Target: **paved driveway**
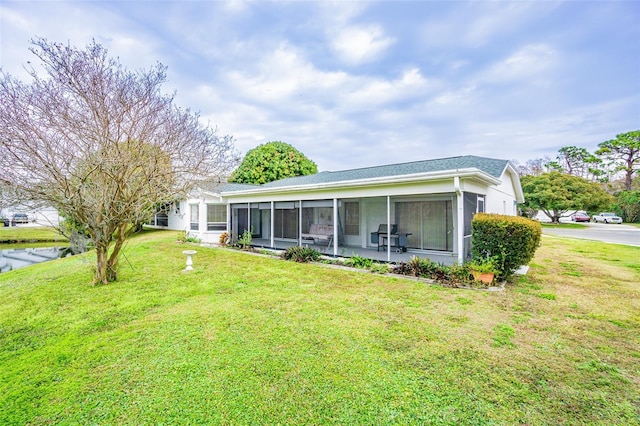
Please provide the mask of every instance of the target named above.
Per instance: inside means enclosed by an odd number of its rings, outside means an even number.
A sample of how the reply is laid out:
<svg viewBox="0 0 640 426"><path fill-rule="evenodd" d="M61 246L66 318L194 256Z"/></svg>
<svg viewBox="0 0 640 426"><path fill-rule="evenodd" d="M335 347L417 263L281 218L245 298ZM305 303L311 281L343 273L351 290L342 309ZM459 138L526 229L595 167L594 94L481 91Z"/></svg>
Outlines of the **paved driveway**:
<svg viewBox="0 0 640 426"><path fill-rule="evenodd" d="M589 223L581 223L587 227L582 229L558 228L548 226L542 227L543 234L554 235L594 240L610 243L623 244L627 245L640 246L640 228L623 224L619 225L615 224Z"/></svg>

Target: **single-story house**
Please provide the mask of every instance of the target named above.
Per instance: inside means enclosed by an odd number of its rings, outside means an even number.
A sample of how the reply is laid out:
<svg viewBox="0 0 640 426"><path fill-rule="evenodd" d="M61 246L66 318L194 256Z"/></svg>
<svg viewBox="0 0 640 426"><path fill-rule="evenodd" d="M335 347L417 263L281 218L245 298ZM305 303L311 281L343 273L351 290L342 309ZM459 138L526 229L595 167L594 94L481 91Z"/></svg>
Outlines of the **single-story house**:
<svg viewBox="0 0 640 426"><path fill-rule="evenodd" d="M312 246L328 254L348 256L352 254L389 261L407 260L413 254L447 263L462 262L470 255L472 216L479 211L517 216L517 204L525 202L518 174L508 161L475 156L454 157L363 168L288 178L260 185L224 184L195 192L191 198L167 206L154 219L153 225L182 230L206 243L217 243L222 232L229 232L234 240L247 231L251 232L253 245L268 248L285 249L293 245Z"/></svg>

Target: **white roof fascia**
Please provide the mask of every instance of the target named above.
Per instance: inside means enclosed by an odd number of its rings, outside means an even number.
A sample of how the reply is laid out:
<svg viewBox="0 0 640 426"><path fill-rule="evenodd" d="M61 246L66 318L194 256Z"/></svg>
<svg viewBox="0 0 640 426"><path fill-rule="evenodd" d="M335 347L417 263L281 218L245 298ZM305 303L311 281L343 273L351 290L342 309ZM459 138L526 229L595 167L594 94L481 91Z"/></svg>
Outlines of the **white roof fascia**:
<svg viewBox="0 0 640 426"><path fill-rule="evenodd" d="M215 193L207 191L203 191L203 195L207 196L205 197L207 198L214 199L221 203L223 202L223 196L219 193Z"/></svg>
<svg viewBox="0 0 640 426"><path fill-rule="evenodd" d="M498 185L502 181L476 168L468 168L466 169L461 169L433 172L403 175L397 176L389 176L367 179L362 179L313 184L307 185L299 185L269 188L258 188L240 191L226 192L220 193L224 197L230 197L243 195L252 195L273 193L296 192L303 190L313 191L317 190L341 188L348 188L356 186L368 186L389 185L393 184L418 182L426 180L435 180L452 179L453 177L470 178L476 178L488 184Z"/></svg>
<svg viewBox="0 0 640 426"><path fill-rule="evenodd" d="M521 183L520 180L519 175L516 170L511 164L512 163L507 163L505 169L502 174L503 177L508 171L511 174L510 178L514 187L514 188L517 203L524 203L525 201Z"/></svg>

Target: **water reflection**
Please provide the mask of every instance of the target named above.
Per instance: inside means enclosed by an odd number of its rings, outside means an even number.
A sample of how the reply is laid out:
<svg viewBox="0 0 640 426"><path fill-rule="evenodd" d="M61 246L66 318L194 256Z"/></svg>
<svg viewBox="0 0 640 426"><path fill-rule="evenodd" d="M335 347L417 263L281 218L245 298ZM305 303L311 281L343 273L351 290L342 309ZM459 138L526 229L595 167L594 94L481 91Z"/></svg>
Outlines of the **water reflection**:
<svg viewBox="0 0 640 426"><path fill-rule="evenodd" d="M55 247L23 248L7 249L0 250L0 272L6 272L12 270L21 268L35 264L68 256L74 254L69 247L61 247L57 246Z"/></svg>

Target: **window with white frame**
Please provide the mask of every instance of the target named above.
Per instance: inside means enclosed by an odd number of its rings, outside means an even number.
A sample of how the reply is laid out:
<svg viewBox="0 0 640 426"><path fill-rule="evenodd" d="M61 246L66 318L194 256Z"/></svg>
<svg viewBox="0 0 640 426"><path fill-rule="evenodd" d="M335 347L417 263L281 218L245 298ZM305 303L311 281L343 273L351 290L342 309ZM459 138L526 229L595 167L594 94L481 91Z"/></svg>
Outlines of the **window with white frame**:
<svg viewBox="0 0 640 426"><path fill-rule="evenodd" d="M199 230L199 205L197 204L190 204L190 230Z"/></svg>
<svg viewBox="0 0 640 426"><path fill-rule="evenodd" d="M218 230L222 231L226 230L227 220L227 206L223 204L207 204L207 231L214 231Z"/></svg>

